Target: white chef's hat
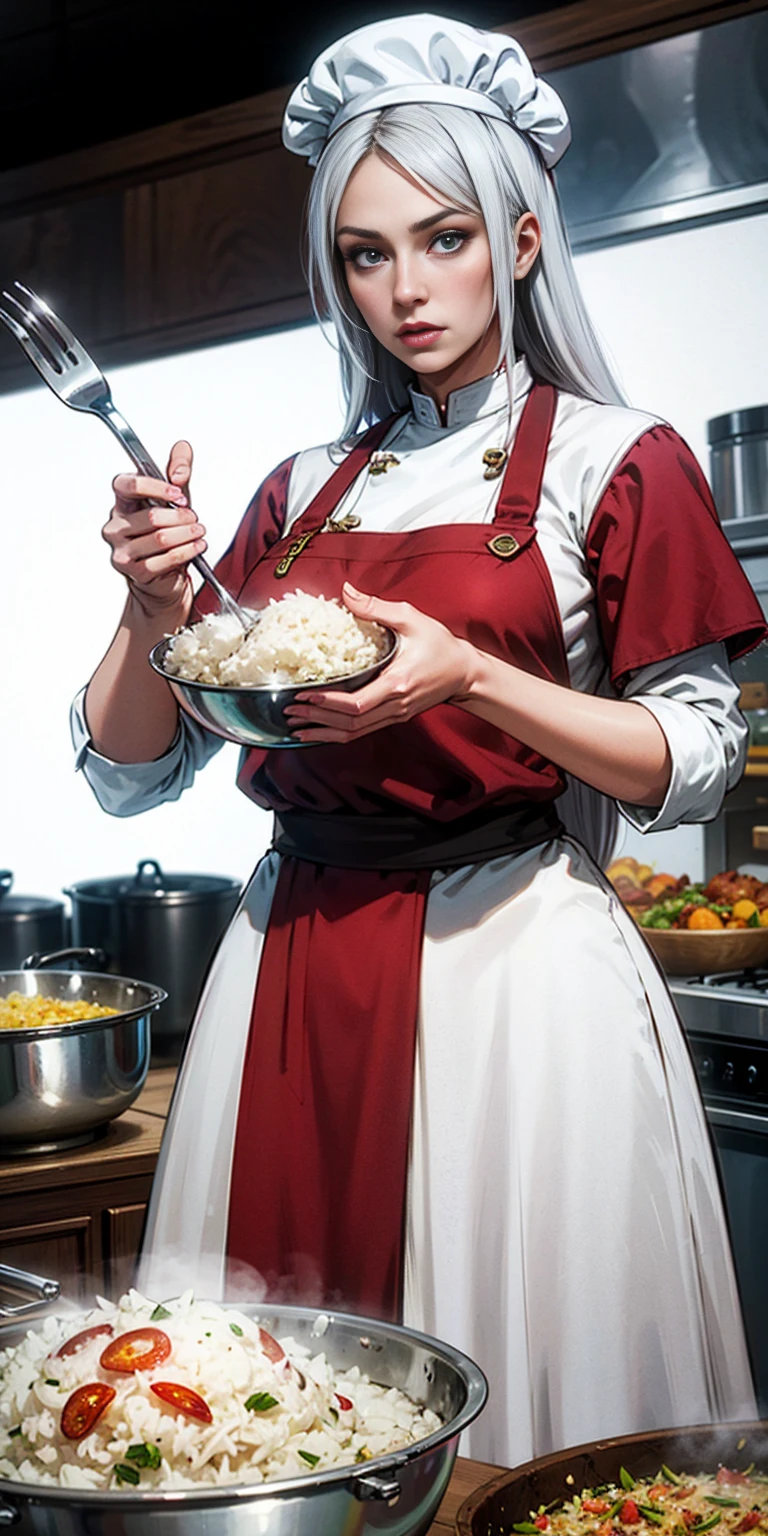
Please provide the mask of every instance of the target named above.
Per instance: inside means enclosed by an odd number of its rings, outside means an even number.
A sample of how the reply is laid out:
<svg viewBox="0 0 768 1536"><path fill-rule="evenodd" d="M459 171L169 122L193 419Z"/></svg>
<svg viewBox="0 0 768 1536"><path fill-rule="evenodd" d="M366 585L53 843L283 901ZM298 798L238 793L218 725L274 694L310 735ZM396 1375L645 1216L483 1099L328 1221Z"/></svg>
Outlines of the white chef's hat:
<svg viewBox="0 0 768 1536"><path fill-rule="evenodd" d="M419 103L456 105L509 123L534 141L548 169L556 164L568 146L571 135L566 109L554 89L536 76L521 45L505 34L479 30L463 23L423 13L374 23L347 35L322 52L290 98L283 121L283 141L288 149L307 157L311 166L316 165L329 138L350 119L392 105Z"/></svg>

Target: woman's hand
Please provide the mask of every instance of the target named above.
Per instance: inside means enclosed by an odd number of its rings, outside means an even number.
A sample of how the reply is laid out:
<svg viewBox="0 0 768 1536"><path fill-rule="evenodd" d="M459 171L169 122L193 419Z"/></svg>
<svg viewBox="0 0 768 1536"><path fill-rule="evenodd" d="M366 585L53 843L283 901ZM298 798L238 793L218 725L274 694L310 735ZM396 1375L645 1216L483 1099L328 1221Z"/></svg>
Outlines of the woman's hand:
<svg viewBox="0 0 768 1536"><path fill-rule="evenodd" d="M170 451L166 482L134 474L120 474L114 479L115 504L102 535L111 548L112 565L127 580L132 593L146 614L171 608L189 611L192 591L188 570L189 561L206 549L205 530L190 507L187 495L193 459L191 445L181 440Z"/></svg>
<svg viewBox="0 0 768 1536"><path fill-rule="evenodd" d="M352 741L388 725L404 722L425 710L463 694L467 688L475 652L471 644L456 637L445 626L406 603L389 603L359 592L347 582L343 589L344 604L358 618L382 623L398 633L400 644L397 656L374 681L353 693L331 690L298 696L297 703L284 711L299 740L314 743Z"/></svg>

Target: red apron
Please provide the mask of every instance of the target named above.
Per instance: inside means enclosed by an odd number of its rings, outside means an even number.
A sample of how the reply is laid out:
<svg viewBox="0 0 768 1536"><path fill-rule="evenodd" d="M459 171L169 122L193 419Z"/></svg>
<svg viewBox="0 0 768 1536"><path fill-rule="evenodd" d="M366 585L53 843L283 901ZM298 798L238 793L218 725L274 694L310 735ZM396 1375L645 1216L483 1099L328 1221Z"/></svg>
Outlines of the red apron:
<svg viewBox="0 0 768 1536"><path fill-rule="evenodd" d="M401 1307L405 1201L422 935L430 869L340 868L303 858L283 857L259 970L239 1103L230 1192L228 1256L260 1270L274 1295L392 1317ZM557 395L551 386L534 386L522 414L492 523L435 526L404 534L321 531L387 429L380 424L348 455L286 537L273 545L250 573L239 595L246 605L260 606L290 589L337 597L345 580L380 598L411 603L475 645L534 674L568 686L568 669L556 596L534 532ZM445 704L351 744L249 753L238 780L251 797L280 811L372 818L376 825L403 812L451 828L510 808L549 805L565 786L560 770L523 744L454 705Z"/></svg>

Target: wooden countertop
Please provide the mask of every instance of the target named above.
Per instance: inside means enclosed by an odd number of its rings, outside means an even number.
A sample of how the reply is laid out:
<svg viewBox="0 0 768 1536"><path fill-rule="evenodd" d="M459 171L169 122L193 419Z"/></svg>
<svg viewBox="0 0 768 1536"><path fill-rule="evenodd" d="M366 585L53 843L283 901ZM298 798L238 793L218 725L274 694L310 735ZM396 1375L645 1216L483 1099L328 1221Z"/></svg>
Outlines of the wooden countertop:
<svg viewBox="0 0 768 1536"><path fill-rule="evenodd" d="M0 1196L67 1186L77 1183L94 1183L130 1172L136 1174L152 1174L158 1157L163 1129L176 1075L176 1067L150 1069L143 1090L129 1110L112 1122L99 1138L83 1146L57 1153L0 1158Z"/></svg>
<svg viewBox="0 0 768 1536"><path fill-rule="evenodd" d="M455 1521L459 1508L466 1498L478 1488L498 1475L503 1469L497 1466L459 1457L456 1462L449 1485L435 1520L429 1530L431 1536L455 1536Z"/></svg>

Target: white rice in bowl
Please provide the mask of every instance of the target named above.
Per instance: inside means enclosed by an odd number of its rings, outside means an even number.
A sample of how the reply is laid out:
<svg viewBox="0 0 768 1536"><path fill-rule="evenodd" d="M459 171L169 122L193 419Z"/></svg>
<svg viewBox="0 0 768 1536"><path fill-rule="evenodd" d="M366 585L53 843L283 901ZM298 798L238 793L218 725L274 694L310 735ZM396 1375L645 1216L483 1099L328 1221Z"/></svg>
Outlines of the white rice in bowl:
<svg viewBox="0 0 768 1536"><path fill-rule="evenodd" d="M386 631L378 624L358 619L337 600L311 596L299 591L273 601L261 612L257 625L246 635L233 615L212 614L172 637L163 663L167 671L181 679L225 686L291 685L329 681L364 670L386 655L389 643Z"/></svg>
<svg viewBox="0 0 768 1536"><path fill-rule="evenodd" d="M18 1345L0 1351L0 1477L25 1483L86 1489L165 1489L260 1483L366 1461L422 1440L442 1427L440 1418L396 1388L374 1384L356 1368L336 1373L323 1353L315 1355L289 1337L279 1340L283 1355L257 1322L238 1309L195 1300L192 1291L161 1306L132 1290L114 1304L102 1299L89 1313L47 1319ZM164 1360L151 1367L120 1372L99 1363L104 1349L123 1334L148 1327L160 1330L171 1347ZM114 1390L114 1397L80 1439L68 1438L61 1428L64 1409L78 1388L101 1382ZM190 1389L205 1405L211 1420L206 1423L152 1393L152 1384ZM57 1353L75 1335L97 1327L100 1332L67 1357Z"/></svg>

